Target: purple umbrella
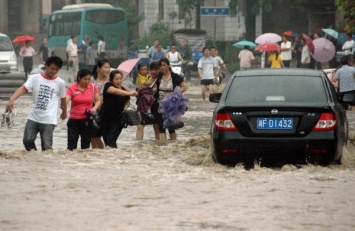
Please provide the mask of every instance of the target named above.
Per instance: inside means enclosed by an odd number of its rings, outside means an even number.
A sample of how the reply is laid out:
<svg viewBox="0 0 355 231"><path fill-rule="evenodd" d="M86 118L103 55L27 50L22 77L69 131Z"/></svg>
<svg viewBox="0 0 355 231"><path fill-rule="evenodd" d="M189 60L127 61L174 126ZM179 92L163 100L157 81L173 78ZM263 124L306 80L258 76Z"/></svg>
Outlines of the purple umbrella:
<svg viewBox="0 0 355 231"><path fill-rule="evenodd" d="M165 119L170 119L168 120L175 121L180 120L182 115L186 112L187 104L189 100L182 95L180 91L180 87L176 87L174 90L173 94L165 97L161 102L161 110L163 114Z"/></svg>
<svg viewBox="0 0 355 231"><path fill-rule="evenodd" d="M335 55L335 47L333 43L327 39L323 38L318 38L313 40L314 50L313 54L312 52L311 54L313 58L317 61L322 63L330 61Z"/></svg>

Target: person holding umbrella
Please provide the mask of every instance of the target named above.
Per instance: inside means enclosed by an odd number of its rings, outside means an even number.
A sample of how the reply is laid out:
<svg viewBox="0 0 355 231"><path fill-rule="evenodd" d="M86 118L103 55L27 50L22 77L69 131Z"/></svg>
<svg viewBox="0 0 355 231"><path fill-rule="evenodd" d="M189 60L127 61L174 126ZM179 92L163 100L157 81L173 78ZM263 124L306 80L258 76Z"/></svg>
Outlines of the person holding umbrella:
<svg viewBox="0 0 355 231"><path fill-rule="evenodd" d="M277 52L279 51L271 51L269 54L268 63L271 64L271 68L280 68L284 67L283 59L282 55Z"/></svg>
<svg viewBox="0 0 355 231"><path fill-rule="evenodd" d="M36 53L34 49L33 49L31 45L31 41L29 40L27 40L24 45L25 46L21 47L19 54L23 57L23 66L26 77L27 80L27 75L31 73L33 66L33 56L37 54Z"/></svg>

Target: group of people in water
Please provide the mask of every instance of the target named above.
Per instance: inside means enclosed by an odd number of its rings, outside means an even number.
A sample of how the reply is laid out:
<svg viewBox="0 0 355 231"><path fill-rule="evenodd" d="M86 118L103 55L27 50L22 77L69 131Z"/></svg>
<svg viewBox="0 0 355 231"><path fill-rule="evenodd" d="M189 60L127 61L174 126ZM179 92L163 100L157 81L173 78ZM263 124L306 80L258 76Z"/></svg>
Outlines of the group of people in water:
<svg viewBox="0 0 355 231"><path fill-rule="evenodd" d="M52 149L54 130L57 124L58 108L62 109L59 117L63 120L69 117L67 123L67 150L76 150L80 139L80 149L95 148L102 148L106 147L117 148L117 141L124 127L120 120L122 113L129 108L131 95L137 97L139 88L151 88L154 95L155 100L151 107L150 112L153 116L153 124L156 140L166 140L166 129L173 141L177 138L176 131L172 129L167 129L164 125L164 117L160 108L160 102L167 96L171 95L177 86L182 94L186 88L183 78L171 71L169 59L165 58L161 59L157 62L150 63L149 67L145 64L140 64L138 69L137 88L133 90L123 85L123 74L118 70L111 68L110 63L107 59L99 59L92 71L85 68L77 71L76 82L66 89L65 81L56 75L63 65L62 60L58 57L49 57L45 63L45 69L43 73L30 75L27 81L13 93L6 106L6 111L14 110L15 100L27 92L32 92L33 98L32 109L27 119L23 137L23 143L27 151L37 150L35 142L38 133L40 134L42 151ZM137 127L136 139L143 139L145 122L143 119ZM93 114L100 118L100 126L94 126L92 118ZM67 106L71 104L69 116L67 112Z"/></svg>

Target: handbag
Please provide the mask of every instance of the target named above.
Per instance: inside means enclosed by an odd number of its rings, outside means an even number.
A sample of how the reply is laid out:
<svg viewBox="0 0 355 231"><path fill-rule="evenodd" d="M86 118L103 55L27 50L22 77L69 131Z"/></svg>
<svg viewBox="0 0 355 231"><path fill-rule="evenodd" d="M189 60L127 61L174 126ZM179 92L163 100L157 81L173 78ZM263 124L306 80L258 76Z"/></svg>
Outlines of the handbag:
<svg viewBox="0 0 355 231"><path fill-rule="evenodd" d="M98 111L95 115L91 113L91 111L87 109L85 113L88 115L90 122L90 123L94 128L99 129L100 129L100 121L101 123L100 118L98 113ZM91 83L92 87L93 104L94 106L95 102L94 85L94 84Z"/></svg>
<svg viewBox="0 0 355 231"><path fill-rule="evenodd" d="M155 121L154 116L152 113L148 112L143 112L139 113L141 114L142 123L143 121L145 125L149 125L154 124Z"/></svg>
<svg viewBox="0 0 355 231"><path fill-rule="evenodd" d="M131 109L129 109L124 111L120 114L119 119L122 126L122 127L127 128L127 126L132 126L139 125L141 122L142 121L140 113L138 112L137 111L131 103L130 106Z"/></svg>
<svg viewBox="0 0 355 231"><path fill-rule="evenodd" d="M180 128L184 127L184 122L180 119L179 119L175 121L169 119L165 119L163 123L164 128L166 128L172 130L180 129Z"/></svg>

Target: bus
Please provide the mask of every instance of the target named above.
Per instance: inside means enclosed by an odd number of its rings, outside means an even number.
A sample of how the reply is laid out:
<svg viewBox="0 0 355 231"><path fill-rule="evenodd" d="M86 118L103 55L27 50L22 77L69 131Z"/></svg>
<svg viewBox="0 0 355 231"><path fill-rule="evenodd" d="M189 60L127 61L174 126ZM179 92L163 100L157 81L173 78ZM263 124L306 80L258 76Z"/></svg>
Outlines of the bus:
<svg viewBox="0 0 355 231"><path fill-rule="evenodd" d="M65 63L67 60L67 56L66 49L68 42L72 35L76 35L78 39L77 43L79 50L79 66L81 67L85 66L85 57L84 52L80 52L80 50L85 50L85 38L89 38L90 40L95 42L95 49L97 52L98 36L102 36L106 44L105 48L106 52L105 58L109 59L112 66L117 65L128 58L128 25L124 10L120 8L107 4L91 3L93 4L78 4L65 6L60 10L53 12L48 19L48 28L47 33L49 54L53 56L59 56Z"/></svg>

